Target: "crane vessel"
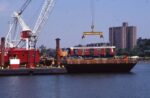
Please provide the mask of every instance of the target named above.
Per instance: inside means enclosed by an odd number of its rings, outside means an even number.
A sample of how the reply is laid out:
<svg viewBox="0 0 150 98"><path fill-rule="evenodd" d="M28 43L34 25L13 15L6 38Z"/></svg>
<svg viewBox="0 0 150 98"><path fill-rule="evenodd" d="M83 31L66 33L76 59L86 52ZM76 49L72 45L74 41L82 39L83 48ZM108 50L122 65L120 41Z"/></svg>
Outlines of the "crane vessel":
<svg viewBox="0 0 150 98"><path fill-rule="evenodd" d="M42 64L46 62L46 64L50 64L51 62L52 61L47 61L41 60L41 58L40 53L38 49L36 49L36 44L38 40L39 34L44 25L48 18L48 16L52 11L56 0L44 0L43 5L40 12L39 16L38 16L35 24L32 29L29 27L22 17L22 15L25 10L31 2L33 0L26 0L19 11L14 11L12 16L12 22L10 23L10 27L8 32L6 36L1 38L0 61L0 75L4 75L23 74L28 74L32 73L36 74L40 74L59 73L64 73L65 70L58 71L60 70L55 68L52 70L44 66L41 67ZM18 25L20 25L20 27L19 31L17 31Z"/></svg>

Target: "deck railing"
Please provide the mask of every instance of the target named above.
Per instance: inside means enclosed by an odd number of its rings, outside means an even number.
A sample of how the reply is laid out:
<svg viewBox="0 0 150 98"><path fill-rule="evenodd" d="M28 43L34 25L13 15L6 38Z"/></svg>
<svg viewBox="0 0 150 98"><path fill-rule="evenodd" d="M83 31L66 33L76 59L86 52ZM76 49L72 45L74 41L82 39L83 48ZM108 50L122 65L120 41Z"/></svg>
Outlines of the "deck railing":
<svg viewBox="0 0 150 98"><path fill-rule="evenodd" d="M135 59L125 59L119 58L121 59L109 58L105 58L101 59L65 59L61 61L63 65L64 64L117 64L130 63L135 63L138 61Z"/></svg>

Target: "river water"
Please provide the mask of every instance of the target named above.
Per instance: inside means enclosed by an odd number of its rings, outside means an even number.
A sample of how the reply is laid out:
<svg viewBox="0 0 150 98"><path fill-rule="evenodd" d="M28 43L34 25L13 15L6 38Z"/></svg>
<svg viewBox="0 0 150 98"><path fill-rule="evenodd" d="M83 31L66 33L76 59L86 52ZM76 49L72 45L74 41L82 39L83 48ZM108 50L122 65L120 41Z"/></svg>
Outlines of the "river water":
<svg viewBox="0 0 150 98"><path fill-rule="evenodd" d="M31 76L1 76L0 79L0 98L150 98L150 63L139 63L132 69L131 73L127 73L123 74L119 73L115 74L111 73L107 74L78 74L65 75L61 75Z"/></svg>

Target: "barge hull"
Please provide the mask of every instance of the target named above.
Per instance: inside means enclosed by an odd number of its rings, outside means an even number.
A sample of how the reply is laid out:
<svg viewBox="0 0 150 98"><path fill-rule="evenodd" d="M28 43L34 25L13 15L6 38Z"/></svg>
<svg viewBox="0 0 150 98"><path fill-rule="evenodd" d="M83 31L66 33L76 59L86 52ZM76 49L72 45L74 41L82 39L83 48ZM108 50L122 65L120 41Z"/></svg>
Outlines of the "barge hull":
<svg viewBox="0 0 150 98"><path fill-rule="evenodd" d="M109 72L111 73L116 72L120 73L125 72L130 72L132 68L137 64L135 63L129 63L125 64L127 63L116 64L112 64L106 63L108 64L68 64L64 65L68 73L102 73Z"/></svg>

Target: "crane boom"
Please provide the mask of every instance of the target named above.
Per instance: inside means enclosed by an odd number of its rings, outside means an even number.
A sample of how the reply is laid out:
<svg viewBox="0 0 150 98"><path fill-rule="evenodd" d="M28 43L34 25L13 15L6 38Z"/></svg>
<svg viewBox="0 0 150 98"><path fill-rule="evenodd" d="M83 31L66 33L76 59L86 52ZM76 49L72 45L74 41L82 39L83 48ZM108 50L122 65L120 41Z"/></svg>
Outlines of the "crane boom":
<svg viewBox="0 0 150 98"><path fill-rule="evenodd" d="M44 25L46 21L48 18L49 13L53 12L52 11L56 0L45 0L45 1L42 7L41 11L37 20L33 29L29 44L30 48L30 49L34 49L36 47L36 43L38 38L38 34L40 33L41 29Z"/></svg>
<svg viewBox="0 0 150 98"><path fill-rule="evenodd" d="M41 11L39 16L37 20L33 30L33 34L37 34L36 35L40 32L42 27L48 18L49 13L51 13L55 3L55 0L45 0L44 4Z"/></svg>
<svg viewBox="0 0 150 98"><path fill-rule="evenodd" d="M20 44L20 42L24 43L26 44L26 48L27 50L30 49L34 49L36 47L36 43L38 38L38 34L40 33L41 29L48 18L49 13L52 12L53 6L54 8L55 0L45 0L40 13L38 17L34 27L32 31L29 27L24 21L21 16L23 12L27 7L32 0L26 0L26 1L21 8L20 11L14 12L13 14L15 22L13 23L10 27L10 29L6 37L7 39L6 38L6 42L8 45L6 46L11 46L13 47ZM13 29L17 24L16 22L20 22L19 23L22 29L21 32L21 40L20 38L17 42L16 40L14 44L12 41L11 34Z"/></svg>

